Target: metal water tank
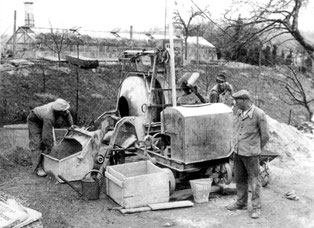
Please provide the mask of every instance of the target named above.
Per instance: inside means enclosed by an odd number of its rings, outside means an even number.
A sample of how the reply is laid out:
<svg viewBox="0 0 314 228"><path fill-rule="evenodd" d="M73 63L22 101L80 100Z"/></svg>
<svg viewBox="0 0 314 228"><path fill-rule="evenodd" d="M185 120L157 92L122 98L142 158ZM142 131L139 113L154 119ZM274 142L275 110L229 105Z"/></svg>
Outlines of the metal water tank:
<svg viewBox="0 0 314 228"><path fill-rule="evenodd" d="M195 105L171 107L164 109L162 116L162 133L170 136L171 155L171 159L175 159L183 162L186 164L214 160L228 157L230 155L231 151L233 132L233 113L231 108L224 104L220 103L208 104Z"/></svg>

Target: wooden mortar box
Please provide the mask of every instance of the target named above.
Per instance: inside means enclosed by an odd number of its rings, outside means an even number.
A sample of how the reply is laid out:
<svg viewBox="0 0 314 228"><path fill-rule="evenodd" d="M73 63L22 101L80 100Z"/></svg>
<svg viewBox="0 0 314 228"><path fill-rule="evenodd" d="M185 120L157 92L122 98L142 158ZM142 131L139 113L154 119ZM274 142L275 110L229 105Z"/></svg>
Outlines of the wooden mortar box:
<svg viewBox="0 0 314 228"><path fill-rule="evenodd" d="M149 161L140 161L131 163L112 166L108 166L105 173L106 179L106 191L107 195L111 197L114 201L120 205L125 208L132 208L144 206L155 203L161 203L169 201L169 179L166 171L156 166Z"/></svg>

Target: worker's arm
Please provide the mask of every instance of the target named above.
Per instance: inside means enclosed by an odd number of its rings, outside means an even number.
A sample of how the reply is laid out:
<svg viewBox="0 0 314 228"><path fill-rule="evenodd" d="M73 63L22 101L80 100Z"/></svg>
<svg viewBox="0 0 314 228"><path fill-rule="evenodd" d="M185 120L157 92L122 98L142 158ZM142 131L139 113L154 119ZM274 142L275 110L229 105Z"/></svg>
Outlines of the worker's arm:
<svg viewBox="0 0 314 228"><path fill-rule="evenodd" d="M62 116L65 121L69 126L73 126L74 122L73 124L73 119L71 114L69 110L66 110L63 115L64 116Z"/></svg>
<svg viewBox="0 0 314 228"><path fill-rule="evenodd" d="M227 89L226 87L227 91L231 92L230 93L231 96L234 92L233 87L233 86L229 83L227 83Z"/></svg>
<svg viewBox="0 0 314 228"><path fill-rule="evenodd" d="M210 92L209 97L209 102L212 103L217 103L218 101L218 99L219 95L217 91L214 90Z"/></svg>
<svg viewBox="0 0 314 228"><path fill-rule="evenodd" d="M266 116L264 112L261 112L259 116L259 120L258 122L260 131L261 141L261 148L263 148L266 144L268 141L270 137L270 135L267 121Z"/></svg>

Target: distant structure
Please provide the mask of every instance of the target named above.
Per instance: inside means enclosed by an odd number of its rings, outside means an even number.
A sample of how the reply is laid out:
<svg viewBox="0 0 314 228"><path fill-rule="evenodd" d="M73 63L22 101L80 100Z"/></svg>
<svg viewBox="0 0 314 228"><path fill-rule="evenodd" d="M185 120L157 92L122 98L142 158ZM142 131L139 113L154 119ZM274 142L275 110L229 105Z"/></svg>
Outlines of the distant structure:
<svg viewBox="0 0 314 228"><path fill-rule="evenodd" d="M105 59L112 58L118 58L122 50L129 49L140 49L153 48L166 49L169 45L169 39L165 35L136 32L133 31L133 26L130 26L130 32L120 32L120 28L109 32L91 31L86 31L80 30L80 34L89 36L98 40L105 40L110 42L93 43L80 45L79 49L82 56L93 58ZM56 52L46 49L44 44L38 43L35 36L42 33L46 34L50 34L53 28L36 28L35 26L33 8L33 2L28 1L24 2L25 8L25 23L16 30L6 43L6 50L9 51L13 50L13 56L16 58L33 58L49 56L54 56ZM214 46L202 37L189 37L188 41L189 61L197 62L199 60L206 62L206 61L217 60L217 52ZM174 44L176 60L176 65L180 66L183 65L183 54L184 50L183 45L183 39L181 36L177 35L174 40ZM73 45L65 45L62 53L62 57L69 54L73 55L78 51L73 51ZM77 31L78 27L70 29L54 29L54 33L65 33Z"/></svg>
<svg viewBox="0 0 314 228"><path fill-rule="evenodd" d="M34 21L33 6L33 2L24 2L25 6L25 25L23 26L28 27L34 27L35 25Z"/></svg>

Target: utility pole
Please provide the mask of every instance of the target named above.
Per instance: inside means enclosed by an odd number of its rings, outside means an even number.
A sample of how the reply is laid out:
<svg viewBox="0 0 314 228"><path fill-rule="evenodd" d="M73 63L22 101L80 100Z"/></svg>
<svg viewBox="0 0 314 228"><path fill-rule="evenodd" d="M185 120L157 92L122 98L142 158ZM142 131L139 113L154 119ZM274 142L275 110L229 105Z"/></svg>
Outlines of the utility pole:
<svg viewBox="0 0 314 228"><path fill-rule="evenodd" d="M170 51L170 62L171 78L172 96L172 106L175 107L177 106L176 95L176 91L175 72L175 57L174 50L173 31L173 20L172 18L174 10L174 0L170 0L170 4L169 11L170 11L169 15L170 19L169 27Z"/></svg>
<svg viewBox="0 0 314 228"><path fill-rule="evenodd" d="M199 24L197 27L197 68L199 72Z"/></svg>
<svg viewBox="0 0 314 228"><path fill-rule="evenodd" d="M80 45L79 40L80 32L79 34L78 29L80 29L80 27L74 27L70 29L71 33L72 31L74 35L75 34L76 39L77 43L76 42L77 50L77 58L76 75L76 107L75 116L76 124L78 124L78 120L79 102L79 43Z"/></svg>
<svg viewBox="0 0 314 228"><path fill-rule="evenodd" d="M133 27L131 24L130 29L130 37L131 45L131 49L133 49L133 43L134 45L133 36Z"/></svg>
<svg viewBox="0 0 314 228"><path fill-rule="evenodd" d="M77 65L76 70L76 82L77 80L76 87L76 115L75 113L76 120L77 125L78 123L78 119L79 103L79 65ZM78 64L79 62L79 41L78 37L79 33L77 36L77 54Z"/></svg>
<svg viewBox="0 0 314 228"><path fill-rule="evenodd" d="M14 19L13 34L13 43L12 41L13 45L12 46L13 58L15 58L16 54L16 33L15 35L16 29L16 9L14 12Z"/></svg>

